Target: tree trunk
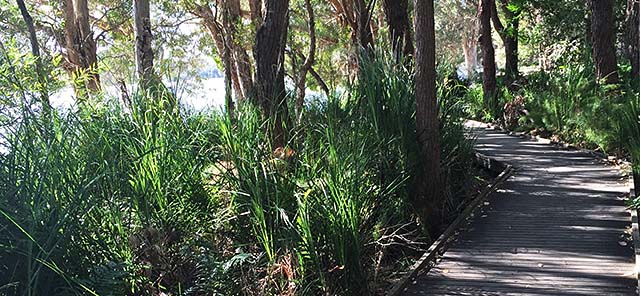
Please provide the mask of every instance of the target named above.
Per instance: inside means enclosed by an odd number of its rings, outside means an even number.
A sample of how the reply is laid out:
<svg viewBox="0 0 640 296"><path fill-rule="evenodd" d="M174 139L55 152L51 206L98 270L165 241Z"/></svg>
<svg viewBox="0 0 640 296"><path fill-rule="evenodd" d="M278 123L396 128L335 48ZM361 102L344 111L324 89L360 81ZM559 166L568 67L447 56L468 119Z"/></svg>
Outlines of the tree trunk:
<svg viewBox="0 0 640 296"><path fill-rule="evenodd" d="M356 62L355 61L356 69L356 75L359 81L361 81L364 67L364 61L373 57L374 52L373 37L373 33L371 29L370 20L371 19L370 8L366 5L365 0L354 0L355 24L355 34ZM372 4L376 1L371 0L370 4Z"/></svg>
<svg viewBox="0 0 640 296"><path fill-rule="evenodd" d="M389 36L391 43L393 52L397 63L401 60L403 56L411 56L414 50L408 11L408 0L385 0L383 2L386 21L389 28Z"/></svg>
<svg viewBox="0 0 640 296"><path fill-rule="evenodd" d="M315 21L315 17L313 7L310 0L305 0L305 7L307 11L308 15L308 26L310 41L308 54L303 64L300 68L298 75L298 80L296 84L296 110L298 119L301 119L301 116L304 105L306 85L306 78L307 74L315 62L316 40Z"/></svg>
<svg viewBox="0 0 640 296"><path fill-rule="evenodd" d="M475 72L478 64L477 49L477 36L472 36L463 38L463 51L465 59L466 70L467 74L467 79L473 80L475 76Z"/></svg>
<svg viewBox="0 0 640 296"><path fill-rule="evenodd" d="M225 34L223 43L222 60L224 64L225 99L226 111L231 121L234 117L234 106L233 97L231 93L233 72L237 68L232 65L232 49L234 45L234 42L231 34ZM231 10L227 0L224 4L223 28L235 28L235 25L229 23L235 21L229 12ZM239 97L244 96L238 93Z"/></svg>
<svg viewBox="0 0 640 296"><path fill-rule="evenodd" d="M371 56L373 53L373 35L370 24L371 15L370 14L371 5L375 4L375 0L371 0L368 7L364 0L329 0L335 11L339 20L344 26L348 26L351 30L351 41L354 48L354 54L349 57L349 67L351 80L354 75L360 77L360 71L362 64L363 57Z"/></svg>
<svg viewBox="0 0 640 296"><path fill-rule="evenodd" d="M371 16L370 12L371 7L370 6L375 1L371 0L370 5L366 5L365 0L355 0L355 13L356 27L357 47L359 55L358 63L361 69L362 58L360 55L364 55L367 57L371 57L373 54L374 45L373 42L373 35L370 24Z"/></svg>
<svg viewBox="0 0 640 296"><path fill-rule="evenodd" d="M222 16L222 25L219 24L211 8L207 5L194 5L191 11L192 13L202 19L204 25L210 33L214 41L216 49L222 60L223 64L231 67L230 72L225 69L225 73L230 73L233 89L237 100L242 100L248 97L252 96L254 85L251 62L248 53L244 46L238 42L238 24L241 24L241 8L239 0L230 0L221 2L222 13L217 13ZM254 11L252 5L251 17L256 21L260 18L260 9ZM230 50L229 56L224 54L226 43ZM250 4L254 5L258 5L261 1L252 0ZM230 59L228 62L224 59Z"/></svg>
<svg viewBox="0 0 640 296"><path fill-rule="evenodd" d="M631 72L631 79L638 83L637 79L640 79L640 0L628 0L626 21L627 27L627 46L629 59L632 67Z"/></svg>
<svg viewBox="0 0 640 296"><path fill-rule="evenodd" d="M261 25L263 16L262 9L262 0L249 0L250 12L250 17L255 26L258 27Z"/></svg>
<svg viewBox="0 0 640 296"><path fill-rule="evenodd" d="M506 64L505 69L505 73L508 80L511 84L519 75L518 58L519 60L518 52L519 42L518 38L519 34L519 20L520 16L515 14L508 8L509 2L508 0L501 0L501 7L509 24L509 28L505 38Z"/></svg>
<svg viewBox="0 0 640 296"><path fill-rule="evenodd" d="M462 40L463 44L463 51L464 55L467 74L467 79L472 80L474 79L478 62L478 26L477 21L472 23L469 27L469 31L464 34Z"/></svg>
<svg viewBox="0 0 640 296"><path fill-rule="evenodd" d="M593 47L593 55L596 72L596 78L598 83L603 82L606 84L616 84L619 80L617 70L617 62L615 50L615 37L616 33L614 20L613 7L613 0L591 0L591 36Z"/></svg>
<svg viewBox="0 0 640 296"><path fill-rule="evenodd" d="M242 93L239 99L250 97L253 89L253 79L251 69L251 63L246 50L238 41L237 25L241 23L241 19L240 0L224 0L223 5L224 10L223 17L227 20L223 22L224 34L224 38L229 47L233 56L231 59L231 66L236 68L237 73L240 83Z"/></svg>
<svg viewBox="0 0 640 296"><path fill-rule="evenodd" d="M94 92L100 90L100 80L97 71L97 48L93 34L89 22L90 19L87 0L64 0L63 5L63 14L65 22L65 45L67 53L67 60L70 66L67 70L71 73L76 75L81 74L88 78L83 84L90 91Z"/></svg>
<svg viewBox="0 0 640 296"><path fill-rule="evenodd" d="M422 163L422 170L417 179L415 200L420 211L425 226L433 233L441 223L440 211L443 193L441 180L440 157L440 142L438 112L438 106L436 96L435 41L434 0L415 0L414 4L415 16L415 39L416 43L415 62L416 69L415 80L416 108L416 128Z"/></svg>
<svg viewBox="0 0 640 296"><path fill-rule="evenodd" d="M206 5L196 5L192 13L201 18L205 27L210 33L217 51L223 60L223 64L227 67L227 61L224 61L225 42L223 38L222 29L216 21L214 14L210 7ZM234 92L238 100L244 99L238 76L236 67L231 65L235 65L235 61L229 61L230 72L225 67L224 71L226 76L230 77Z"/></svg>
<svg viewBox="0 0 640 296"><path fill-rule="evenodd" d="M79 31L76 28L76 20L75 16L73 0L63 0L63 14L65 26L64 26L66 55L67 60L71 66L69 70L73 72L81 66L80 61L80 54L76 40L81 39L77 36Z"/></svg>
<svg viewBox="0 0 640 296"><path fill-rule="evenodd" d="M271 123L269 129L272 147L284 147L287 142L286 128L290 120L288 113L284 81L284 53L288 23L288 14L289 0L266 0L264 19L256 35L256 41L254 49L256 64L256 76L257 100L262 109L264 114L270 119Z"/></svg>
<svg viewBox="0 0 640 296"><path fill-rule="evenodd" d="M35 59L39 59L40 55L39 45L37 39L35 28L33 21L33 19L27 9L25 4L23 0L17 0L18 7L24 20L28 30L31 49L32 55ZM39 67L37 70L40 71Z"/></svg>
<svg viewBox="0 0 640 296"><path fill-rule="evenodd" d="M153 69L153 53L151 45L152 39L150 16L150 5L149 0L134 0L135 48L135 52L136 70L140 85L143 89L147 89L153 81L154 74Z"/></svg>
<svg viewBox="0 0 640 296"><path fill-rule="evenodd" d="M496 98L496 73L495 54L491 34L491 11L492 7L491 3L495 0L480 0L479 11L480 35L480 43L482 54L482 59L483 71L482 75L484 99L486 108L490 111L495 120L498 116L498 108Z"/></svg>
<svg viewBox="0 0 640 296"><path fill-rule="evenodd" d="M327 98L329 98L331 94L328 86L322 77L317 72L313 67L309 67L309 72L316 81L325 94ZM307 59L304 54L303 55L300 51L294 50L296 56L297 56L303 60Z"/></svg>
<svg viewBox="0 0 640 296"><path fill-rule="evenodd" d="M31 48L32 54L36 64L36 72L40 86L41 95L40 100L45 118L49 117L51 107L48 94L48 90L46 88L46 79L41 59L39 46L36 33L34 24L33 19L27 9L25 4L23 0L17 0L18 5L22 16L27 26L29 33L29 37Z"/></svg>
<svg viewBox="0 0 640 296"><path fill-rule="evenodd" d="M100 89L99 77L96 72L97 62L97 47L89 22L89 12L87 0L74 0L74 8L76 20L76 24L79 34L80 53L81 63L80 63L84 69L88 70L87 74L89 78L87 82L87 88L92 91L96 91Z"/></svg>
<svg viewBox="0 0 640 296"><path fill-rule="evenodd" d="M519 18L508 8L509 0L500 0L501 8L505 16L508 27L505 27L500 20L495 1L497 0L493 0L491 3L491 16L494 27L499 34L504 44L506 60L505 63L505 74L507 85L510 86L519 75L518 64L518 40Z"/></svg>
<svg viewBox="0 0 640 296"><path fill-rule="evenodd" d="M231 91L232 91L232 68L230 64L230 58L224 58L225 68L224 71L225 95L225 100L226 110L229 117L232 122L234 118L234 103ZM225 45L223 56L227 56L230 55L230 49Z"/></svg>

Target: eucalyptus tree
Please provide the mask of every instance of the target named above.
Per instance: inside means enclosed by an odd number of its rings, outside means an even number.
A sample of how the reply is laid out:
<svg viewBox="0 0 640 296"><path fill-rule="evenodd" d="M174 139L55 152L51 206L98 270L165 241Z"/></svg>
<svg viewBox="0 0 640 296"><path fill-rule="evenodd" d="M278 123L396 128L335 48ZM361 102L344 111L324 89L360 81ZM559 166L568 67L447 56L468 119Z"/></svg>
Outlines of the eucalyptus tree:
<svg viewBox="0 0 640 296"><path fill-rule="evenodd" d="M225 37L223 25L220 19L220 7L215 3L210 3L210 1L205 1L201 3L186 1L186 8L193 14L201 19L202 24L209 33L214 43L217 55L221 58L225 73L225 78L232 86L234 92L239 99L243 99L243 93L238 73L238 69L233 65L237 64L232 60L233 56L225 41Z"/></svg>
<svg viewBox="0 0 640 296"><path fill-rule="evenodd" d="M500 37L503 42L505 50L505 73L507 84L511 84L512 81L517 78L519 74L518 65L518 39L521 9L522 4L517 1L519 0L494 0L492 3L492 10L491 15L495 30L498 32ZM500 19L497 7L496 1L499 1L500 7L505 19L505 23L504 25Z"/></svg>
<svg viewBox="0 0 640 296"><path fill-rule="evenodd" d="M134 0L134 8L133 13L134 17L135 45L135 51L136 71L140 85L144 88L149 87L154 78L154 73L153 66L154 60L153 51L151 46L152 38L150 12L150 4L149 0Z"/></svg>
<svg viewBox="0 0 640 296"><path fill-rule="evenodd" d="M100 90L100 78L97 69L97 47L93 31L90 24L90 16L88 0L65 0L62 2L64 25L64 30L67 65L67 70L75 77L87 78L81 80L81 84L90 91L94 92Z"/></svg>
<svg viewBox="0 0 640 296"><path fill-rule="evenodd" d="M48 117L51 108L50 104L49 97L46 87L46 81L47 79L43 68L42 61L40 53L40 49L32 16L27 9L25 2L22 0L17 0L17 4L24 21L28 29L32 55L35 60L36 72L40 86L40 101L42 106L43 114Z"/></svg>
<svg viewBox="0 0 640 296"><path fill-rule="evenodd" d="M372 57L374 47L374 36L371 27L371 21L375 0L369 0L368 2L364 0L329 0L334 10L342 25L350 29L350 35L352 51L352 60L356 61L352 63L351 68L355 69L359 76L361 66L364 58Z"/></svg>
<svg viewBox="0 0 640 296"><path fill-rule="evenodd" d="M367 53L371 55L374 45L373 33L371 29L371 21L372 13L375 1L371 0L368 3L364 0L353 0L355 9L355 19L357 32L355 33L357 43L356 44Z"/></svg>
<svg viewBox="0 0 640 296"><path fill-rule="evenodd" d="M615 44L615 38L616 34L615 25L615 20L613 10L613 0L591 0L591 34L593 50L593 56L596 73L596 78L598 82L603 82L606 84L614 84L619 82Z"/></svg>
<svg viewBox="0 0 640 296"><path fill-rule="evenodd" d="M303 62L299 67L295 83L296 85L296 100L295 104L296 110L296 116L300 119L305 98L306 84L306 77L315 62L316 50L316 43L317 41L316 36L315 13L311 0L304 0L304 5L308 18L308 29L309 39L308 52Z"/></svg>
<svg viewBox="0 0 640 296"><path fill-rule="evenodd" d="M415 201L420 211L421 216L426 226L434 231L441 221L438 213L441 206L443 192L440 163L441 152L438 113L438 105L436 95L436 68L434 0L415 0L414 4L415 16L415 38L416 42L415 57L415 78L416 124L422 169L417 178Z"/></svg>
<svg viewBox="0 0 640 296"><path fill-rule="evenodd" d="M636 0L628 0L626 16L627 44L627 52L631 65L631 76L632 80L636 80L640 79L640 1Z"/></svg>
<svg viewBox="0 0 640 296"><path fill-rule="evenodd" d="M496 74L495 53L492 40L491 19L492 4L494 0L480 0L479 11L478 13L480 26L480 42L482 54L482 64L483 66L482 81L485 105L495 118L495 111L497 110L496 99Z"/></svg>
<svg viewBox="0 0 640 296"><path fill-rule="evenodd" d="M454 0L440 0L435 2L436 25L437 53L438 56L445 57L457 63L459 57L463 56L468 78L473 79L478 65L478 33L479 28L478 15L478 1Z"/></svg>
<svg viewBox="0 0 640 296"><path fill-rule="evenodd" d="M229 51L229 55L224 59L227 59L230 67L235 67L240 84L240 94L238 94L239 99L247 98L252 96L253 82L253 78L251 69L252 65L246 47L241 43L239 34L242 34L239 27L242 23L240 0L226 0L221 2L222 10L224 42Z"/></svg>
<svg viewBox="0 0 640 296"><path fill-rule="evenodd" d="M250 10L248 14L243 11L240 0L214 0L194 1L188 0L183 2L185 8L191 13L201 19L203 25L213 39L215 48L225 70L230 75L226 78L230 79L237 100L241 100L254 96L254 75L252 71L254 65L250 55L251 47L249 43L244 41L253 39L255 35L255 30L261 23L263 12L260 0L249 0ZM243 20L249 19L253 26L243 26Z"/></svg>
<svg viewBox="0 0 640 296"><path fill-rule="evenodd" d="M264 19L257 32L255 41L254 52L256 63L256 78L257 100L263 112L270 120L269 133L273 147L284 147L287 143L286 129L291 125L287 105L287 98L284 81L285 71L285 47L288 25L289 0L265 0Z"/></svg>
<svg viewBox="0 0 640 296"><path fill-rule="evenodd" d="M350 41L348 34L343 34L344 27L332 10L333 6L329 2L314 0L300 0L293 0L290 4L290 13L287 45L286 50L291 69L290 76L294 83L296 100L295 107L299 111L304 103L304 90L319 88L328 98L331 94L329 88L331 84L345 76L343 70L342 64L350 59L336 59L336 57L347 51Z"/></svg>

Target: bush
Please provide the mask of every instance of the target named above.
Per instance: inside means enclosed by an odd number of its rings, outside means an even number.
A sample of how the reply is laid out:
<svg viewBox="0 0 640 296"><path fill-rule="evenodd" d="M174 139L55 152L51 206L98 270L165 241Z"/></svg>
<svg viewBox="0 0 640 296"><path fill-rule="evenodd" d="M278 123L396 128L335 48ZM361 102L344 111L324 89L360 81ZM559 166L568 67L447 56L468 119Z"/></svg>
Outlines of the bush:
<svg viewBox="0 0 640 296"><path fill-rule="evenodd" d="M411 72L382 58L368 62L359 83L347 94L307 108L302 117L306 119L291 130L294 136L287 147L271 147L264 131L266 121L255 106L240 103L234 120L219 112L191 113L176 109L165 93L137 93L127 107L107 98L98 105L81 102L73 112L52 111L50 117L43 117L38 109L26 104L4 108L0 117L5 152L0 153L0 250L0 289L16 295L131 295L288 294L315 295L320 293L362 295L373 293L383 281L383 266L395 266L426 239L416 222L410 196L418 161L414 118L415 106ZM443 82L439 84L443 166L448 182L448 198L442 207L448 220L458 212L459 194L467 179L472 144L464 137L462 105L455 101L459 89ZM29 98L33 95L23 89L9 94ZM409 241L397 241L399 235Z"/></svg>
<svg viewBox="0 0 640 296"><path fill-rule="evenodd" d="M625 97L623 107L618 110L618 126L621 133L621 141L630 154L632 162L632 171L635 183L636 196L631 196L631 203L634 208L638 208L640 205L640 199L637 191L640 190L640 95L637 91L629 91Z"/></svg>

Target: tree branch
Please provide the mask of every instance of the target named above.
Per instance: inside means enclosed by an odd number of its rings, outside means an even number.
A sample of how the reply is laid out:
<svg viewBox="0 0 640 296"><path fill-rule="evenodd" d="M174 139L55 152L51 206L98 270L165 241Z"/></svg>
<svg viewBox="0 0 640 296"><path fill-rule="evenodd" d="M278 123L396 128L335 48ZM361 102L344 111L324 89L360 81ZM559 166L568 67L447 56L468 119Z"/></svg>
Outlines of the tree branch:
<svg viewBox="0 0 640 296"><path fill-rule="evenodd" d="M500 21L497 9L496 0L492 0L490 1L491 9L491 19L493 23L494 28L498 33L503 42L504 42L506 37L506 33L504 25Z"/></svg>

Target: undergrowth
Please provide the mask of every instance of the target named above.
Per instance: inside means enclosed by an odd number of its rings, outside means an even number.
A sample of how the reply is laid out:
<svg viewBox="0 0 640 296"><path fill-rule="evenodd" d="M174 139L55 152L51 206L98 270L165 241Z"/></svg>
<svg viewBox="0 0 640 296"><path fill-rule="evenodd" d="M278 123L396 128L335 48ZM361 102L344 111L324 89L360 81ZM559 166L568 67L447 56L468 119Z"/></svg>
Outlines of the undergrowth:
<svg viewBox="0 0 640 296"><path fill-rule="evenodd" d="M429 238L417 222L410 197L417 160L412 78L409 70L387 61L391 59L370 60L359 83L346 94L306 108L302 122L291 130L292 137L287 147L272 147L264 132L266 123L258 109L248 102L239 104L233 121L225 113L214 111L196 113L177 108L166 93L136 93L128 106L109 98L93 98L100 104L79 103L74 110L52 111L50 117L41 116L31 81L13 78L28 73L2 72L3 100L19 103L1 109L2 150L0 160L0 294L13 295L329 295L369 295L382 291L393 271L406 267L409 258L428 246ZM468 177L472 145L464 137L462 104L453 99L458 90L447 85L442 77L439 89L443 163L449 194L442 208L447 219L455 218ZM19 59L5 55L4 59L18 65Z"/></svg>

